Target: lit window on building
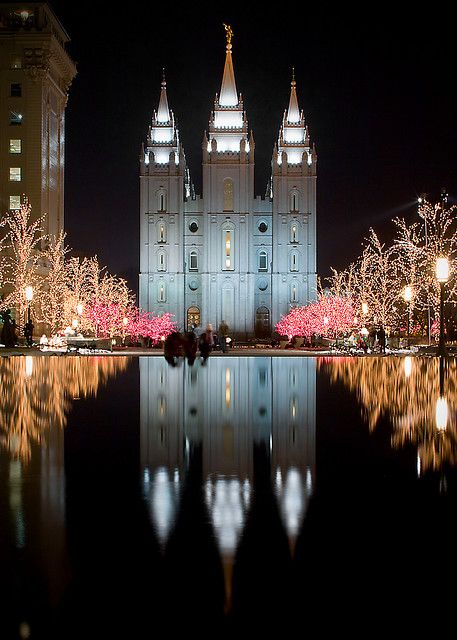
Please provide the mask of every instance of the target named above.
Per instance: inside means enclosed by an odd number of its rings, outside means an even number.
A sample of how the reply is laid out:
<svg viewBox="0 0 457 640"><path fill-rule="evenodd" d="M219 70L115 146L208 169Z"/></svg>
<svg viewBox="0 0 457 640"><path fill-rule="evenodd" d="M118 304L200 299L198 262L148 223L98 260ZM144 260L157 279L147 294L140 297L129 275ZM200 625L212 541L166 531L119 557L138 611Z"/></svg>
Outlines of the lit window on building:
<svg viewBox="0 0 457 640"><path fill-rule="evenodd" d="M224 256L225 260L224 265L225 263L225 269L232 269L232 230L225 230L224 235L225 233L225 252Z"/></svg>
<svg viewBox="0 0 457 640"><path fill-rule="evenodd" d="M12 195L14 196L9 196L9 209L12 210L19 210L21 206L21 199L20 195Z"/></svg>
<svg viewBox="0 0 457 640"><path fill-rule="evenodd" d="M166 257L164 252L160 252L158 255L158 271L165 271L166 269Z"/></svg>
<svg viewBox="0 0 457 640"><path fill-rule="evenodd" d="M9 180L13 182L20 182L22 178L21 169L20 167L10 167L9 170Z"/></svg>
<svg viewBox="0 0 457 640"><path fill-rule="evenodd" d="M296 225L295 223L291 225L290 232L290 239L291 243L296 243L299 241L297 240L298 234L298 230L297 223Z"/></svg>
<svg viewBox="0 0 457 640"><path fill-rule="evenodd" d="M295 251L291 253L290 260L290 269L293 273L294 272L298 271L298 255Z"/></svg>
<svg viewBox="0 0 457 640"><path fill-rule="evenodd" d="M21 69L22 67L22 60L20 56L13 56L11 60L10 68L13 69Z"/></svg>
<svg viewBox="0 0 457 640"><path fill-rule="evenodd" d="M163 189L158 192L158 211L166 211L167 209L167 202L166 193Z"/></svg>
<svg viewBox="0 0 457 640"><path fill-rule="evenodd" d="M161 243L165 243L166 241L166 227L165 223L161 222L158 227L158 242Z"/></svg>
<svg viewBox="0 0 457 640"><path fill-rule="evenodd" d="M23 120L23 116L21 113L14 111L10 111L10 115L9 119L11 125L21 125Z"/></svg>
<svg viewBox="0 0 457 640"><path fill-rule="evenodd" d="M9 144L9 152L13 154L20 154L22 151L22 143L21 139L10 139Z"/></svg>
<svg viewBox="0 0 457 640"><path fill-rule="evenodd" d="M158 302L165 302L166 300L166 290L165 283L160 283L158 289Z"/></svg>

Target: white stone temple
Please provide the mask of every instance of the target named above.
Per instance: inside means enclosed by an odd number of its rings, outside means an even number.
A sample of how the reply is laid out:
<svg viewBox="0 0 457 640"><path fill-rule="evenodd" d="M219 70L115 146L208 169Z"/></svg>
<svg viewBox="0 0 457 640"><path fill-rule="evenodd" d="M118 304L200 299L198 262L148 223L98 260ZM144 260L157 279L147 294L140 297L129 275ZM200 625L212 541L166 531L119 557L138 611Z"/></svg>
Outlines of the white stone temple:
<svg viewBox="0 0 457 640"><path fill-rule="evenodd" d="M242 96L237 90L232 56L231 31L228 27L225 61L220 92L216 95L202 146L203 196L195 195L174 115L168 104L166 80L162 80L158 109L154 113L140 158L140 250L139 305L145 310L160 314L170 311L181 330L193 325L204 327L210 322L216 331L222 319L228 324L232 335L242 339L253 336L268 337L281 317L293 307L306 304L316 298L316 176L317 154L310 140L308 128L298 102L295 77L292 79L288 106L285 110L277 141L273 150L271 178L264 197L254 195L254 138L249 129Z"/></svg>

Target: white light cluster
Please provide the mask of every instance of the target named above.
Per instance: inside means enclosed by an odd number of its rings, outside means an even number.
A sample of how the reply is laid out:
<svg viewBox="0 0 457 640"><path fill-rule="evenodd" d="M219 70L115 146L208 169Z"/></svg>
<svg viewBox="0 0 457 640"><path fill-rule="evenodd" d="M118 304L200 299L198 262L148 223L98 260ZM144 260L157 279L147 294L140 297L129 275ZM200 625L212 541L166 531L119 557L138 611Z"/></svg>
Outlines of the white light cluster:
<svg viewBox="0 0 457 640"><path fill-rule="evenodd" d="M244 525L244 514L250 503L250 485L248 479L241 484L239 479L219 477L213 484L209 478L206 483L206 499L207 505L211 513L213 525L215 530L217 539L222 553L232 554L236 549L240 535Z"/></svg>
<svg viewBox="0 0 457 640"><path fill-rule="evenodd" d="M154 128L153 135L153 141L157 143L167 143L173 141L173 127L167 128Z"/></svg>
<svg viewBox="0 0 457 640"><path fill-rule="evenodd" d="M284 128L284 141L287 143L304 143L304 128Z"/></svg>
<svg viewBox="0 0 457 640"><path fill-rule="evenodd" d="M179 481L179 472L175 471L173 481L169 476L168 471L165 467L161 467L156 470L153 478L150 496L150 506L152 519L159 539L162 544L166 543L169 533L174 522L178 503L180 486Z"/></svg>

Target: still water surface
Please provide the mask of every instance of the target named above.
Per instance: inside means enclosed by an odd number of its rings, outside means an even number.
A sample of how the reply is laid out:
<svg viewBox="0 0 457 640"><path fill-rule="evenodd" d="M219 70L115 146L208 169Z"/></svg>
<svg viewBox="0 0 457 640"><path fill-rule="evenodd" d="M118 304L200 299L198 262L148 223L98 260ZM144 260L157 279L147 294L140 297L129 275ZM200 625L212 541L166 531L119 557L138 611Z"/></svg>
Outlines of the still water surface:
<svg viewBox="0 0 457 640"><path fill-rule="evenodd" d="M456 360L384 357L375 358L213 357L205 365L170 367L159 357L131 358L105 357L20 357L0 359L1 400L0 409L0 638L152 638L165 628L169 637L193 631L217 638L278 630L321 638L332 633L371 636L381 633L410 633L454 625L454 588L445 584L455 579L457 422Z"/></svg>

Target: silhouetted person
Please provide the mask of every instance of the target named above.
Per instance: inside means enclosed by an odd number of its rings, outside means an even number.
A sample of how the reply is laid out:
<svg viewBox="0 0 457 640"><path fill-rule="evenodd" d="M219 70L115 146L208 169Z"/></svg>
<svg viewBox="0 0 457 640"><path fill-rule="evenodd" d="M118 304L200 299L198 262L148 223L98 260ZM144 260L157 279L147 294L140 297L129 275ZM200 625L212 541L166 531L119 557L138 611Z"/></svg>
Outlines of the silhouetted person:
<svg viewBox="0 0 457 640"><path fill-rule="evenodd" d="M33 333L34 325L30 318L25 324L24 327L24 335L26 339L26 342L29 347L31 347L33 343Z"/></svg>
<svg viewBox="0 0 457 640"><path fill-rule="evenodd" d="M201 334L199 341L199 349L204 365L208 358L213 348L214 344L214 337L212 328L212 324L208 324L205 332Z"/></svg>
<svg viewBox="0 0 457 640"><path fill-rule="evenodd" d="M182 338L182 346L184 355L187 359L189 365L192 366L195 361L198 347L197 337L192 327L192 330L186 332Z"/></svg>
<svg viewBox="0 0 457 640"><path fill-rule="evenodd" d="M11 311L12 310L8 309L3 312L2 317L3 325L0 338L0 342L6 346L4 347L10 348L16 346L17 338L15 330L15 324L11 317Z"/></svg>
<svg viewBox="0 0 457 640"><path fill-rule="evenodd" d="M177 365L179 357L182 353L182 335L178 332L173 332L168 335L164 342L164 356L166 360L170 365L174 367Z"/></svg>
<svg viewBox="0 0 457 640"><path fill-rule="evenodd" d="M219 326L219 331L220 343L222 351L223 352L225 353L227 349L227 338L229 330L229 328L225 320L222 320Z"/></svg>
<svg viewBox="0 0 457 640"><path fill-rule="evenodd" d="M377 337L379 344L380 349L380 353L385 353L386 351L386 334L382 324L377 332Z"/></svg>

